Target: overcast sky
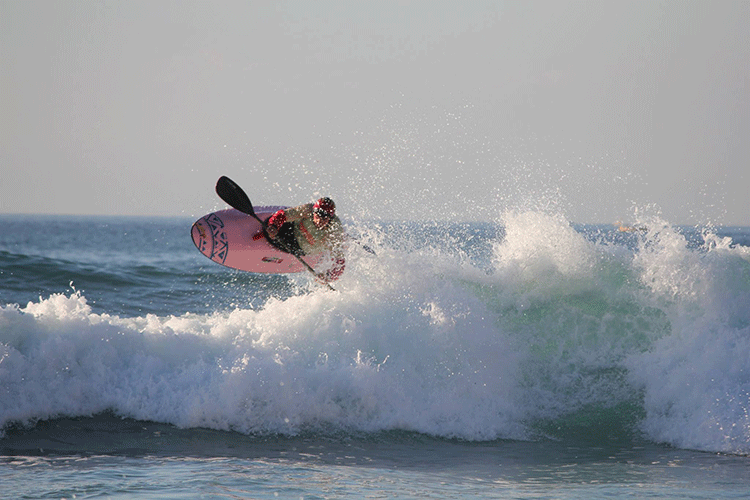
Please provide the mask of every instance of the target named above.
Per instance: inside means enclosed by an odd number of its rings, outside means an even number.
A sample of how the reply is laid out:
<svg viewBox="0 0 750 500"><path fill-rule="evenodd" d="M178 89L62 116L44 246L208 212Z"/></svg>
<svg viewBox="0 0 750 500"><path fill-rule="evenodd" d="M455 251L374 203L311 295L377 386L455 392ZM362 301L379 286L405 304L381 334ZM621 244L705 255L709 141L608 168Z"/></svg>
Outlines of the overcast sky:
<svg viewBox="0 0 750 500"><path fill-rule="evenodd" d="M299 204L324 193L335 198L344 217L399 219L495 219L508 208L558 210L574 222L611 222L658 210L670 223L750 225L750 7L749 1L416 1L106 1L0 1L0 213L36 213L198 216L224 206L212 190L218 176L227 174L243 186L255 204Z"/></svg>

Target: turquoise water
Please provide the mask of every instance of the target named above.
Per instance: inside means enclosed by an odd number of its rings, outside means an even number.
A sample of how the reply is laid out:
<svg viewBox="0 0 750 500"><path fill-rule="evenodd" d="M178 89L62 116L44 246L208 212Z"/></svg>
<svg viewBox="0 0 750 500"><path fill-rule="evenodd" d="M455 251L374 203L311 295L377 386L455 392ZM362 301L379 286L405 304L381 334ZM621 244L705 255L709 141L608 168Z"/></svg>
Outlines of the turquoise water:
<svg viewBox="0 0 750 500"><path fill-rule="evenodd" d="M6 498L170 497L293 498L395 497L408 498L590 498L615 497L744 498L750 494L750 417L750 228L681 228L659 220L644 220L647 230L623 234L608 226L579 226L554 213L510 213L498 222L454 224L430 223L349 225L350 231L377 251L377 258L352 245L345 275L330 293L304 275L272 276L235 272L212 263L191 246L190 219L0 216L0 481Z"/></svg>

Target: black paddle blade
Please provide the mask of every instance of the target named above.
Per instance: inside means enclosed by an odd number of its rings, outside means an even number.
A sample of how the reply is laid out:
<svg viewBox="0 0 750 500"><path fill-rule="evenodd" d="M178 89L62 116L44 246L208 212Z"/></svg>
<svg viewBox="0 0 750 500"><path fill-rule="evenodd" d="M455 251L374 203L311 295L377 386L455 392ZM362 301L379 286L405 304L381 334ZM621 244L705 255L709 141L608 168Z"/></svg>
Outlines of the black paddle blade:
<svg viewBox="0 0 750 500"><path fill-rule="evenodd" d="M360 244L363 249L369 253L375 256L377 256L376 252L370 247L369 246L364 244Z"/></svg>
<svg viewBox="0 0 750 500"><path fill-rule="evenodd" d="M226 176L221 176L218 180L216 186L216 191L220 198L232 207L242 212L255 217L255 215L253 207L248 197L240 186Z"/></svg>

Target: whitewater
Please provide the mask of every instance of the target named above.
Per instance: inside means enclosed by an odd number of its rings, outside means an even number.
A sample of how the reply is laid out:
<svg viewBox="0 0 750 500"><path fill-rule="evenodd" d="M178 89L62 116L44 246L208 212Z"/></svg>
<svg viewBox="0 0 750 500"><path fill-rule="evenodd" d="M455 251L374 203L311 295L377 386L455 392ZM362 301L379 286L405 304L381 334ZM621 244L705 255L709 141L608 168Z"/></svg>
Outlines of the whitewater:
<svg viewBox="0 0 750 500"><path fill-rule="evenodd" d="M535 457L539 447L557 443L580 450L615 446L624 449L692 450L735 457L745 469L750 438L750 228L676 227L657 217L638 220L636 231L620 232L614 226L575 225L560 214L537 211L511 211L494 223L351 223L348 230L378 253L375 257L352 244L345 273L332 293L302 274L289 276L255 275L221 268L197 253L189 238L190 220L174 219L1 216L5 230L0 239L0 448L7 457L37 453L33 440L49 442L47 423L92 422L110 426L117 421L159 426L155 432L216 442L232 436L251 447L268 441L338 443L361 439L388 448L391 457L405 438L421 456L429 444L502 447ZM57 453L100 454L86 439L61 446ZM123 439L114 428L108 439Z"/></svg>

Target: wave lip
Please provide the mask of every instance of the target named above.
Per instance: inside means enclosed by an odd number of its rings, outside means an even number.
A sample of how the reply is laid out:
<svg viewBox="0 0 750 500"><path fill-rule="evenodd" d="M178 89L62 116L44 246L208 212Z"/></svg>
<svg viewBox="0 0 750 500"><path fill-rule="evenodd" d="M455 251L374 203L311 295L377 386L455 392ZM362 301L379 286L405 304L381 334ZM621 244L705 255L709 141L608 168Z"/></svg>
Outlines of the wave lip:
<svg viewBox="0 0 750 500"><path fill-rule="evenodd" d="M643 390L646 415L641 427L653 440L684 448L742 454L750 454L750 254L748 247L736 244L728 237L720 238L710 231L701 234L703 242L695 249L682 234L665 224L655 224L634 261L653 303L659 304L669 321L670 333L656 340L647 353L632 356L627 363L631 381Z"/></svg>

